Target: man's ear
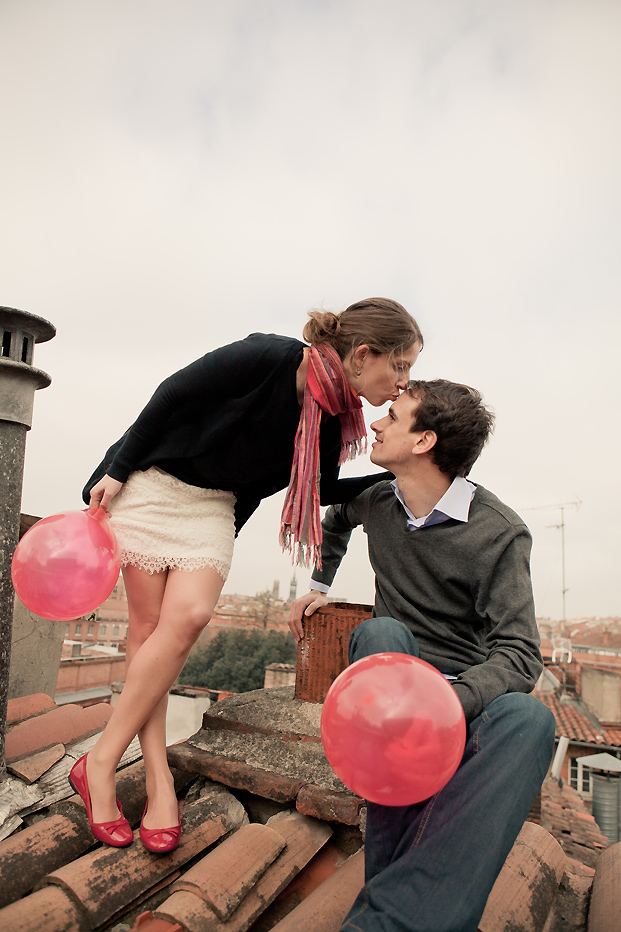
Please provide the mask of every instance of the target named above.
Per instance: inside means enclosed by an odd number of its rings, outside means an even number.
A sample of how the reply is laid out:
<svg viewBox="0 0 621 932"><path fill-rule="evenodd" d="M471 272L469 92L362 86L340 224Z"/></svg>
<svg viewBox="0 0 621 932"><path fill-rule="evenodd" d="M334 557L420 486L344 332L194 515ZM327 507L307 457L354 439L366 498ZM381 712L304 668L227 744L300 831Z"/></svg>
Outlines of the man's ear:
<svg viewBox="0 0 621 932"><path fill-rule="evenodd" d="M424 430L419 432L415 432L414 437L416 438L412 453L416 455L419 455L427 453L434 447L437 441L437 434L431 430Z"/></svg>

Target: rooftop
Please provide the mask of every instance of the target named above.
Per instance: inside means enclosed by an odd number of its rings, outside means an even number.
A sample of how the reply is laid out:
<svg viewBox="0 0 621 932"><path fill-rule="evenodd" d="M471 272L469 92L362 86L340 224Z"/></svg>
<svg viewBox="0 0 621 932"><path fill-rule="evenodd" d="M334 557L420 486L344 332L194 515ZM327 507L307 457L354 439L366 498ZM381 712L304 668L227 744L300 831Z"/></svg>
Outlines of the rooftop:
<svg viewBox="0 0 621 932"><path fill-rule="evenodd" d="M621 725L604 725L591 713L583 702L579 699L548 692L537 692L537 698L551 709L556 719L556 731L557 737L566 736L573 742L595 744L617 749L621 746Z"/></svg>
<svg viewBox="0 0 621 932"><path fill-rule="evenodd" d="M153 856L139 842L124 850L93 844L82 802L72 791L66 776L74 761L92 746L111 711L107 705L58 707L48 696L33 696L11 701L7 751L11 766L10 786L0 796L0 811L8 806L0 849L0 928L22 932L83 932L108 929L118 932L269 932L336 932L363 881L364 802L341 785L326 762L319 737L320 704L296 701L291 687L234 695L215 704L205 713L202 728L188 740L168 748L181 805L184 831L179 849L166 857ZM479 932L586 930L586 913L590 903L589 932L610 932L621 910L617 879L621 872L621 843L606 849L606 841L575 791L548 778L542 790L541 807L531 814L507 860L488 901ZM138 747L131 746L118 773L119 794L130 822L137 827L144 805L144 777Z"/></svg>

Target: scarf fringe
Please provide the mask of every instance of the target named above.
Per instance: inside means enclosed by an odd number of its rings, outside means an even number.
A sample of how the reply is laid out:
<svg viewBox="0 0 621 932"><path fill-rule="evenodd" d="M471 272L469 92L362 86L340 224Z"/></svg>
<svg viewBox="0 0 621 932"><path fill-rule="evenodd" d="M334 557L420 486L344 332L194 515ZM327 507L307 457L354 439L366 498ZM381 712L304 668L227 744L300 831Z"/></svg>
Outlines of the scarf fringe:
<svg viewBox="0 0 621 932"><path fill-rule="evenodd" d="M367 453L367 440L366 436L363 438L352 440L342 445L339 461L339 466L344 464L345 462L354 460L359 455Z"/></svg>
<svg viewBox="0 0 621 932"><path fill-rule="evenodd" d="M290 526L282 529L279 538L282 552L291 554L291 564L300 566L306 569L322 569L321 549L321 545L313 544L293 540Z"/></svg>

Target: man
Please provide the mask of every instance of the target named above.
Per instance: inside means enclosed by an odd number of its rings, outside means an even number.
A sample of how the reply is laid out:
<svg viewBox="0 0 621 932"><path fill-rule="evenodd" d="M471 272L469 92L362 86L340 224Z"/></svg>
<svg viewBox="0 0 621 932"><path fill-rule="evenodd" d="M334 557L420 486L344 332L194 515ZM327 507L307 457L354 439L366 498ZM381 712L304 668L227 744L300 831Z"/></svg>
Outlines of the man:
<svg viewBox="0 0 621 932"><path fill-rule="evenodd" d="M394 482L381 481L347 504L329 508L323 523L322 568L313 572L312 591L293 603L288 624L298 640L303 636L303 618L328 600L325 595L346 550L352 527L363 524L376 581L374 616L354 629L349 646L349 662L379 651L396 651L422 657L449 678L462 704L469 730L462 764L447 785L431 799L406 807L389 807L368 803L365 848L365 883L342 927L342 932L476 932L489 892L527 816L549 766L554 746L554 718L547 708L530 695L542 669L529 569L531 537L521 518L491 493L466 479L491 432L494 418L475 390L443 380L412 382L392 405L387 416L371 425L376 436L370 460L395 474Z"/></svg>

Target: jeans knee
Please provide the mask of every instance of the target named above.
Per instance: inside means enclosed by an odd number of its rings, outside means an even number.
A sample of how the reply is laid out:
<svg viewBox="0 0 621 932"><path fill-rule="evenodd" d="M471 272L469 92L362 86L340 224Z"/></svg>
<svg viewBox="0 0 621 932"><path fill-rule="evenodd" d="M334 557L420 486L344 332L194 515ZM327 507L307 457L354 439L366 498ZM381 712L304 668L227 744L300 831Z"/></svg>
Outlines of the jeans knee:
<svg viewBox="0 0 621 932"><path fill-rule="evenodd" d="M371 654L383 652L400 652L419 657L419 650L415 639L406 625L390 617L374 617L361 622L353 631L349 643L349 663Z"/></svg>
<svg viewBox="0 0 621 932"><path fill-rule="evenodd" d="M556 722L553 712L532 696L531 697L533 705L533 725L540 736L540 739L548 744L551 755L554 748L556 729ZM534 708L535 704L538 708Z"/></svg>
<svg viewBox="0 0 621 932"><path fill-rule="evenodd" d="M554 747L556 724L554 715L546 706L531 694L521 693L508 693L499 697L488 706L485 712L494 715L497 711L507 718L507 725L511 725L523 735L528 737L533 745L539 747L544 755L549 751L550 757Z"/></svg>

